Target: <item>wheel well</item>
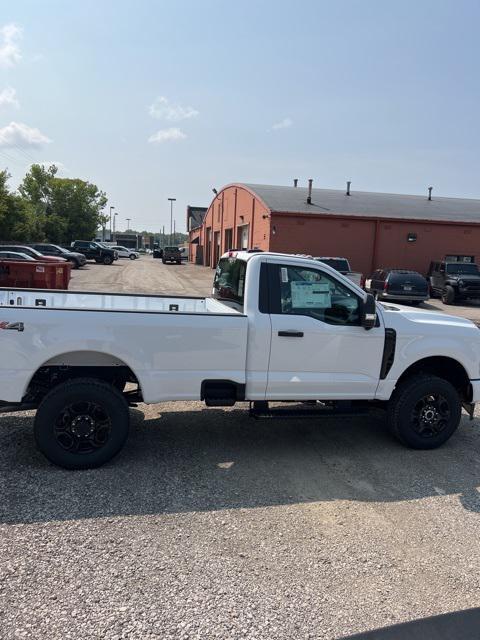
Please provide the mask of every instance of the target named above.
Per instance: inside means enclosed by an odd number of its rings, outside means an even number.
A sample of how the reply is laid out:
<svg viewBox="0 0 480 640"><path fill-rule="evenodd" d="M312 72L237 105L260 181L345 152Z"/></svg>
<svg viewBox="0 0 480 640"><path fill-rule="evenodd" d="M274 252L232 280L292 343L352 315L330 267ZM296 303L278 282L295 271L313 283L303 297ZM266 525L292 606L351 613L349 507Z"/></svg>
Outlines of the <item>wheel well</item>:
<svg viewBox="0 0 480 640"><path fill-rule="evenodd" d="M30 381L24 396L22 402L38 404L44 396L56 386L70 380L78 378L94 378L108 383L114 386L122 392L127 382L132 383L137 385L138 389L137 393L141 397L141 391L139 381L131 369L127 365L105 366L79 366L57 365L44 365L37 370Z"/></svg>
<svg viewBox="0 0 480 640"><path fill-rule="evenodd" d="M437 376L451 383L457 390L463 400L470 401L472 392L469 378L463 366L455 359L443 356L436 356L422 359L413 364L404 371L397 382L397 386L406 379L417 373L426 373Z"/></svg>

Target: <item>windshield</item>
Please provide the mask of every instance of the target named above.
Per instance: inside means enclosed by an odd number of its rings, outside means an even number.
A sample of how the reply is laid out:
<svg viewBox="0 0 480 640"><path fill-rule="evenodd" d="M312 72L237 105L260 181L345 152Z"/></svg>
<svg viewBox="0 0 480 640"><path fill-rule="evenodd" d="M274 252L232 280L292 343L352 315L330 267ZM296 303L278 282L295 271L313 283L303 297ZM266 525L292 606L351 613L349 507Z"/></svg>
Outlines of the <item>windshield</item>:
<svg viewBox="0 0 480 640"><path fill-rule="evenodd" d="M451 263L446 265L446 272L450 274L479 274L478 267L476 264L468 263Z"/></svg>
<svg viewBox="0 0 480 640"><path fill-rule="evenodd" d="M174 252L179 251L179 247L173 246L169 247L165 247L164 251L170 251Z"/></svg>
<svg viewBox="0 0 480 640"><path fill-rule="evenodd" d="M219 262L215 274L213 288L213 297L220 300L229 300L235 302L243 307L244 301L244 292L245 284L246 264L244 261L233 258L222 258Z"/></svg>

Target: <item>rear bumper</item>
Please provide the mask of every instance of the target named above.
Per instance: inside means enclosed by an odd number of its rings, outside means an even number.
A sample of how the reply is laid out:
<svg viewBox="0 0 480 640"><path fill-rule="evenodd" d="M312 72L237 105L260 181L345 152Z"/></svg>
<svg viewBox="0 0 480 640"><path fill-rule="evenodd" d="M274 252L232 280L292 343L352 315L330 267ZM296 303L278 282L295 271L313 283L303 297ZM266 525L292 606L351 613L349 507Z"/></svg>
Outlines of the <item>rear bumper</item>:
<svg viewBox="0 0 480 640"><path fill-rule="evenodd" d="M418 295L406 293L404 294L394 294L384 293L378 292L378 299L380 300L403 301L401 300L410 301L427 301L430 297L427 295Z"/></svg>

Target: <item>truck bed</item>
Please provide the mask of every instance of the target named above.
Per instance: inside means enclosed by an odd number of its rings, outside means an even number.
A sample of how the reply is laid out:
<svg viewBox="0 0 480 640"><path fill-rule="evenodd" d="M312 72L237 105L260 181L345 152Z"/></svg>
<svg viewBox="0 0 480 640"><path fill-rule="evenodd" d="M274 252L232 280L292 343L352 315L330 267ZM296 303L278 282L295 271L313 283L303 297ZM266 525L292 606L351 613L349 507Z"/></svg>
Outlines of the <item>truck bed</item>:
<svg viewBox="0 0 480 640"><path fill-rule="evenodd" d="M0 288L0 306L33 307L43 307L55 309L67 309L113 311L125 311L202 314L238 314L235 310L211 298L166 296L154 295L111 293L58 291L35 289L12 289Z"/></svg>
<svg viewBox="0 0 480 640"><path fill-rule="evenodd" d="M203 381L212 379L229 380L238 385L245 385L248 317L212 298L206 298L57 291L36 289L0 289L0 326L1 332L0 365L0 401L20 402L34 373L42 367L108 367L127 366L138 380L145 402L158 402L166 400L200 400Z"/></svg>

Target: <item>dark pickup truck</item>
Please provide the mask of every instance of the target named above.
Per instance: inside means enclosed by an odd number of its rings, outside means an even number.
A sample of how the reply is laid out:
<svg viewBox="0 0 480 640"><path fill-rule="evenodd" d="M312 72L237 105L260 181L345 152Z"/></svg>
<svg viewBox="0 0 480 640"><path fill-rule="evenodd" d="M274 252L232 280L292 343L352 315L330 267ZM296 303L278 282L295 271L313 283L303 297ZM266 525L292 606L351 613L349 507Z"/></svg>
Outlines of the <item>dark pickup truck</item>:
<svg viewBox="0 0 480 640"><path fill-rule="evenodd" d="M77 240L71 243L71 247L73 250L83 254L87 260L95 260L95 262L110 265L118 256L117 252L114 249L108 248L98 242L92 241L83 241Z"/></svg>
<svg viewBox="0 0 480 640"><path fill-rule="evenodd" d="M443 303L449 305L461 300L480 299L480 272L472 257L471 261L449 260L435 261L431 263L428 275L432 297L441 297Z"/></svg>
<svg viewBox="0 0 480 640"><path fill-rule="evenodd" d="M176 262L177 264L181 264L182 255L179 247L173 246L163 248L162 262L165 264L168 262Z"/></svg>

